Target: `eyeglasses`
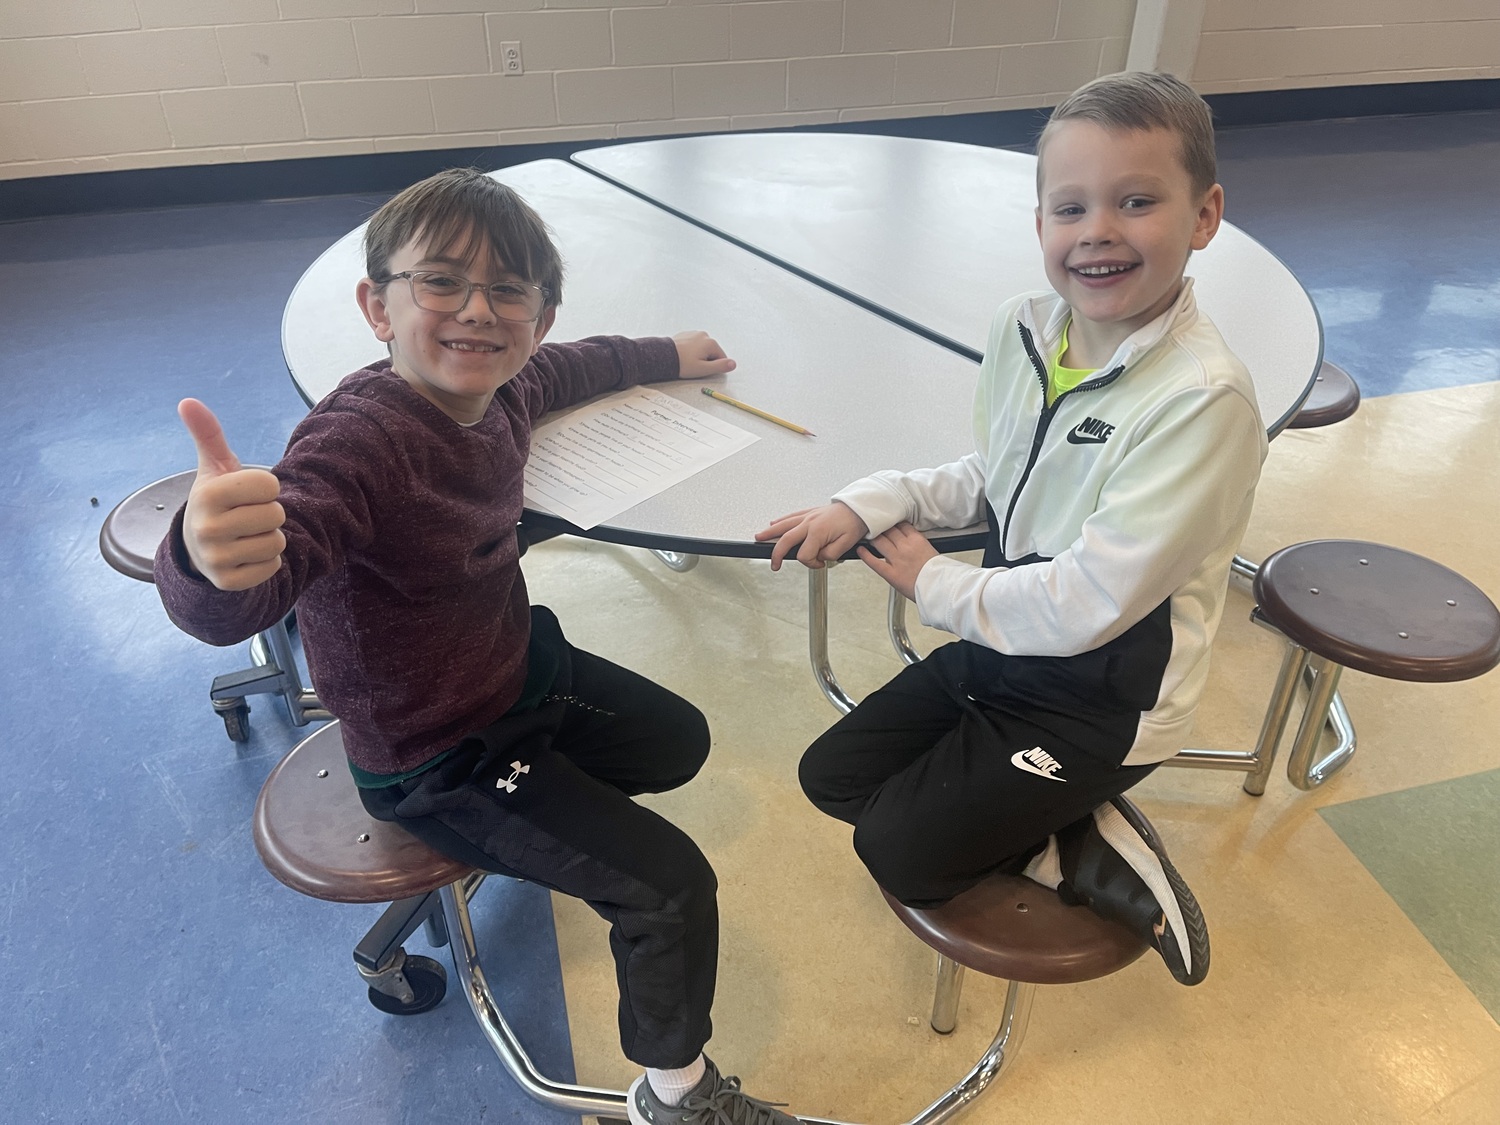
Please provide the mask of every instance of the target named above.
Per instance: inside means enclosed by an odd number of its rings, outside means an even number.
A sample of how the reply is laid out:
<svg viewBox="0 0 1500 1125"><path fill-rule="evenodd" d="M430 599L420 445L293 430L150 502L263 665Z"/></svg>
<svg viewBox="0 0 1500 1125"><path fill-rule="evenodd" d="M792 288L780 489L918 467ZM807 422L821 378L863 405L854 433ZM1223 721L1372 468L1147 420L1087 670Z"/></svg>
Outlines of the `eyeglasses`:
<svg viewBox="0 0 1500 1125"><path fill-rule="evenodd" d="M459 312L466 307L473 291L477 289L484 293L493 313L502 320L521 323L537 321L542 312L549 290L535 284L517 281L505 281L486 284L473 282L461 276L431 271L404 271L387 276L380 284L386 284L396 279L407 279L413 300L418 306L430 311L453 314Z"/></svg>

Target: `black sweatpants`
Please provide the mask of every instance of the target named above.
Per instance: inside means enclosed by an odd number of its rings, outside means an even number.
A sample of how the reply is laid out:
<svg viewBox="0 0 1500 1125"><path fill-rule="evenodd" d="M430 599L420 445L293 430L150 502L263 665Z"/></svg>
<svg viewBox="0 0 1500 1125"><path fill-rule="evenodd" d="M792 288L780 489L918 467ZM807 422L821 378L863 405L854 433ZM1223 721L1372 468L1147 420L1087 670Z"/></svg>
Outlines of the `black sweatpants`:
<svg viewBox="0 0 1500 1125"><path fill-rule="evenodd" d="M1054 726L1076 729L1071 723L1049 724L1044 713L990 697L978 702L969 693L976 676L973 644L956 641L903 670L815 741L802 758L799 775L804 792L821 811L854 825L854 849L878 883L900 901L917 909L938 906L995 872L1018 874L1057 829L1089 815L1093 809L1144 779L1156 766L1121 767L1126 746L1081 746L1055 733Z"/></svg>
<svg viewBox="0 0 1500 1125"><path fill-rule="evenodd" d="M509 715L467 739L435 767L392 787L360 791L372 816L398 823L437 850L478 868L527 880L584 900L608 921L620 995L619 1020L622 1050L641 1066L675 1069L693 1062L711 1035L710 1013L716 981L718 933L715 873L687 834L629 798L636 794L669 790L690 781L706 760L710 741L706 720L694 706L645 678L563 642L565 657L552 691L534 711Z"/></svg>

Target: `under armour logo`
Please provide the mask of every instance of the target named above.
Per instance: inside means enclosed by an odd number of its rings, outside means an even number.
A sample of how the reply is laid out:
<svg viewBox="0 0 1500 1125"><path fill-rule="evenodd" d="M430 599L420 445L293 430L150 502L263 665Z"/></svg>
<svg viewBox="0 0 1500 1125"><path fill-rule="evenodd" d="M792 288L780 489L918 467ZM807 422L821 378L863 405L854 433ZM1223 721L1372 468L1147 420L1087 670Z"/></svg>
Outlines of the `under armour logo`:
<svg viewBox="0 0 1500 1125"><path fill-rule="evenodd" d="M512 774L507 778L497 780L496 788L502 788L508 793L513 793L517 788L517 780L521 774L529 773L530 765L524 765L518 761L511 762Z"/></svg>
<svg viewBox="0 0 1500 1125"><path fill-rule="evenodd" d="M1011 763L1020 770L1051 780L1065 782L1066 779L1056 775L1062 768L1062 764L1038 746L1025 751L1016 752L1011 758Z"/></svg>

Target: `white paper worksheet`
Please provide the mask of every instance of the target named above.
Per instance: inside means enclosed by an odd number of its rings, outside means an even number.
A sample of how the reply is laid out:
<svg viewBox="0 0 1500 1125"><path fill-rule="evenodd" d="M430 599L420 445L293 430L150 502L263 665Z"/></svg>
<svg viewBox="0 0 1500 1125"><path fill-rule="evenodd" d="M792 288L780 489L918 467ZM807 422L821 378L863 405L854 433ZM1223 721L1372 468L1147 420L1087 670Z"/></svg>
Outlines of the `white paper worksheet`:
<svg viewBox="0 0 1500 1125"><path fill-rule="evenodd" d="M579 408L536 428L524 474L526 507L562 517L585 531L699 472L758 440L757 436L653 389L637 386Z"/></svg>

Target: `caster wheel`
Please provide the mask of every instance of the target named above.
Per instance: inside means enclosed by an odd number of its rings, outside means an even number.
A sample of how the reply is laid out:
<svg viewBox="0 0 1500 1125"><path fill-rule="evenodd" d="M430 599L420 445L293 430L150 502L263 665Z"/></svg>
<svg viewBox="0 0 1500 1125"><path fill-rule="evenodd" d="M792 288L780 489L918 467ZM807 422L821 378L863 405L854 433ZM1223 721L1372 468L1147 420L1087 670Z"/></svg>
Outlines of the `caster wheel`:
<svg viewBox="0 0 1500 1125"><path fill-rule="evenodd" d="M412 1001L408 1004L395 997L372 988L368 989L369 1002L381 1011L397 1015L413 1015L428 1011L438 1005L444 997L446 988L446 971L440 963L428 957L407 954L403 968L404 974L414 993Z"/></svg>
<svg viewBox="0 0 1500 1125"><path fill-rule="evenodd" d="M247 742L249 735L249 718L250 706L242 701L233 707L221 710L216 709L224 722L227 736L232 742L239 743Z"/></svg>

